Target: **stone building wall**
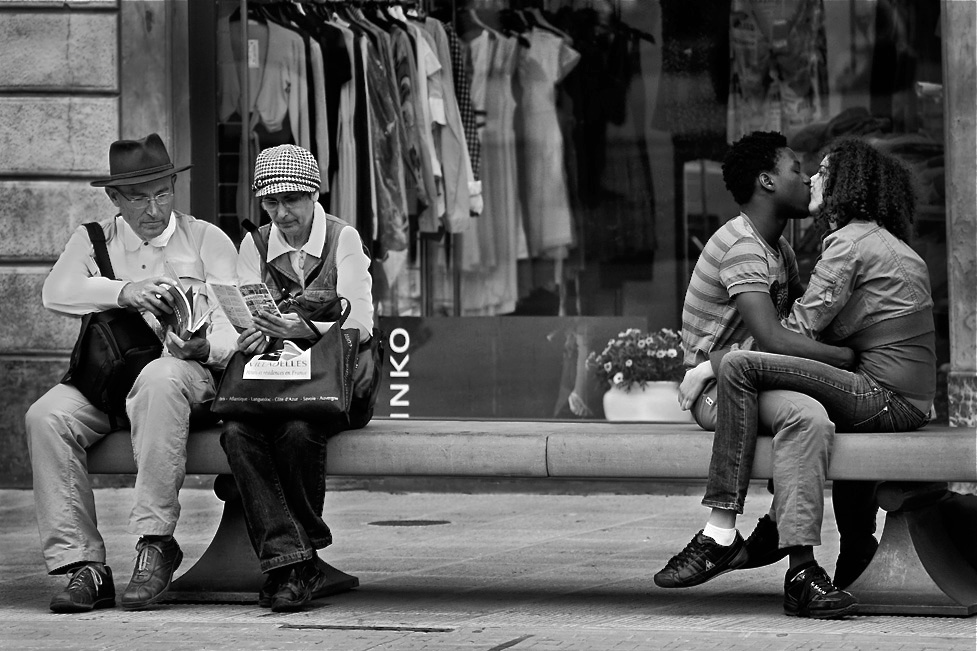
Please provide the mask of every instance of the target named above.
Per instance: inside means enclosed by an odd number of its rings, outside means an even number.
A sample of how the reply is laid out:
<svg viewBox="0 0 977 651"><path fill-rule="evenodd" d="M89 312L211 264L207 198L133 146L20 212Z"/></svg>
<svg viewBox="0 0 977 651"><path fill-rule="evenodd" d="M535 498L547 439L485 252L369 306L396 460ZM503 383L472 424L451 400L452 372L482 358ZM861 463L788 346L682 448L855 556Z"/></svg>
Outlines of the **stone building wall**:
<svg viewBox="0 0 977 651"><path fill-rule="evenodd" d="M174 51L173 16L185 12L178 2L151 0L4 0L0 5L0 160L0 413L0 486L30 486L30 467L22 417L28 406L63 375L78 328L78 320L56 315L41 307L41 284L74 228L86 221L110 217L115 209L102 190L90 187L89 181L108 174L107 150L113 140L159 132L176 160L189 159L189 151L173 143L174 120L187 100L180 84L185 75L173 74ZM187 211L188 199L179 208Z"/></svg>

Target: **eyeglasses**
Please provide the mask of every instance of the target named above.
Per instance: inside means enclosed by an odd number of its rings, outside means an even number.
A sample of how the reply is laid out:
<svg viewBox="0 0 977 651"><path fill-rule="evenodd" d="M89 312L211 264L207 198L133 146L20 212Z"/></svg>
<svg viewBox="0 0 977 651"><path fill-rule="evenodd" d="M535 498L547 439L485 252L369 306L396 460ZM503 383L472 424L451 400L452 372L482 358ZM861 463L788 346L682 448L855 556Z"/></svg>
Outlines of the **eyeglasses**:
<svg viewBox="0 0 977 651"><path fill-rule="evenodd" d="M143 210L148 209L150 203L155 203L158 208L162 209L170 204L174 196L174 192L163 192L158 194L153 197L148 197L144 196L132 198L127 196L120 191L119 194L136 209Z"/></svg>
<svg viewBox="0 0 977 651"><path fill-rule="evenodd" d="M277 213L279 206L284 206L287 211L293 211L309 196L305 194L295 194L297 195L284 196L281 200L272 198L260 200L261 205L268 213Z"/></svg>

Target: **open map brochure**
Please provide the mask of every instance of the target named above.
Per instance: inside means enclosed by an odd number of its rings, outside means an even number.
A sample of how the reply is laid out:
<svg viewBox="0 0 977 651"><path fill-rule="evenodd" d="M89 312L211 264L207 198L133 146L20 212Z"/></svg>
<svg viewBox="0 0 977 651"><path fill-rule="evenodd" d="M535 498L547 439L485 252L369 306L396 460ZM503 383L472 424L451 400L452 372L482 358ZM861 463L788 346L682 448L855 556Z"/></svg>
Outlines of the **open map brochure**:
<svg viewBox="0 0 977 651"><path fill-rule="evenodd" d="M211 289L231 323L237 331L241 332L254 325L253 316L261 313L267 313L282 316L266 284L262 283L245 284L238 286L228 284L208 283Z"/></svg>

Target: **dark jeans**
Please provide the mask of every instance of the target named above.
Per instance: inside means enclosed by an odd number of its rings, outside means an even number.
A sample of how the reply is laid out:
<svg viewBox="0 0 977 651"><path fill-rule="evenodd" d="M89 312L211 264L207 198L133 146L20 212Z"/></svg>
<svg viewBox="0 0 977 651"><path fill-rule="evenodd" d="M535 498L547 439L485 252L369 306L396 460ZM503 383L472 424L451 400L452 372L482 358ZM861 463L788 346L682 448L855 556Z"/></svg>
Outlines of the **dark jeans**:
<svg viewBox="0 0 977 651"><path fill-rule="evenodd" d="M911 431L927 423L928 417L897 394L882 387L873 378L811 360L754 351L733 351L725 356L720 368L718 388L718 419L704 505L742 512L753 463L758 426L759 392L773 389L794 391L818 400L831 420L817 427L800 429L798 440L778 441L781 432L774 432L774 471L775 501L782 546L818 544L821 523L819 517L826 473L834 431L868 432ZM839 529L844 539L844 527L853 533L860 528L874 527L874 494L870 505L867 496L875 486L861 482L849 482L854 502L839 518Z"/></svg>
<svg viewBox="0 0 977 651"><path fill-rule="evenodd" d="M246 422L224 420L221 441L241 496L249 535L263 572L314 558L317 550L332 544L332 535L322 516L325 494L327 441L330 436L346 429L358 429L367 424L372 416L372 409L367 412L355 397L351 409L351 423L349 427L296 420L283 422L270 419L253 419Z"/></svg>

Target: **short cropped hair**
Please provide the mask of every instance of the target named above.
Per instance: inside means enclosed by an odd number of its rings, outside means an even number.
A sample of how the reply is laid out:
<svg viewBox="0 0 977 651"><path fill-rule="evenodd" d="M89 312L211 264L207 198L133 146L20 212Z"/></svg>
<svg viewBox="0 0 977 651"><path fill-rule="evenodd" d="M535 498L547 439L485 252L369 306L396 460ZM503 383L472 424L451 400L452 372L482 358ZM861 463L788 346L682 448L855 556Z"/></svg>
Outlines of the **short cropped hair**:
<svg viewBox="0 0 977 651"><path fill-rule="evenodd" d="M738 205L743 205L749 202L755 191L756 179L761 172L769 172L776 168L779 152L787 146L786 136L778 132L767 132L755 131L742 137L733 144L724 158L722 168L724 183Z"/></svg>

